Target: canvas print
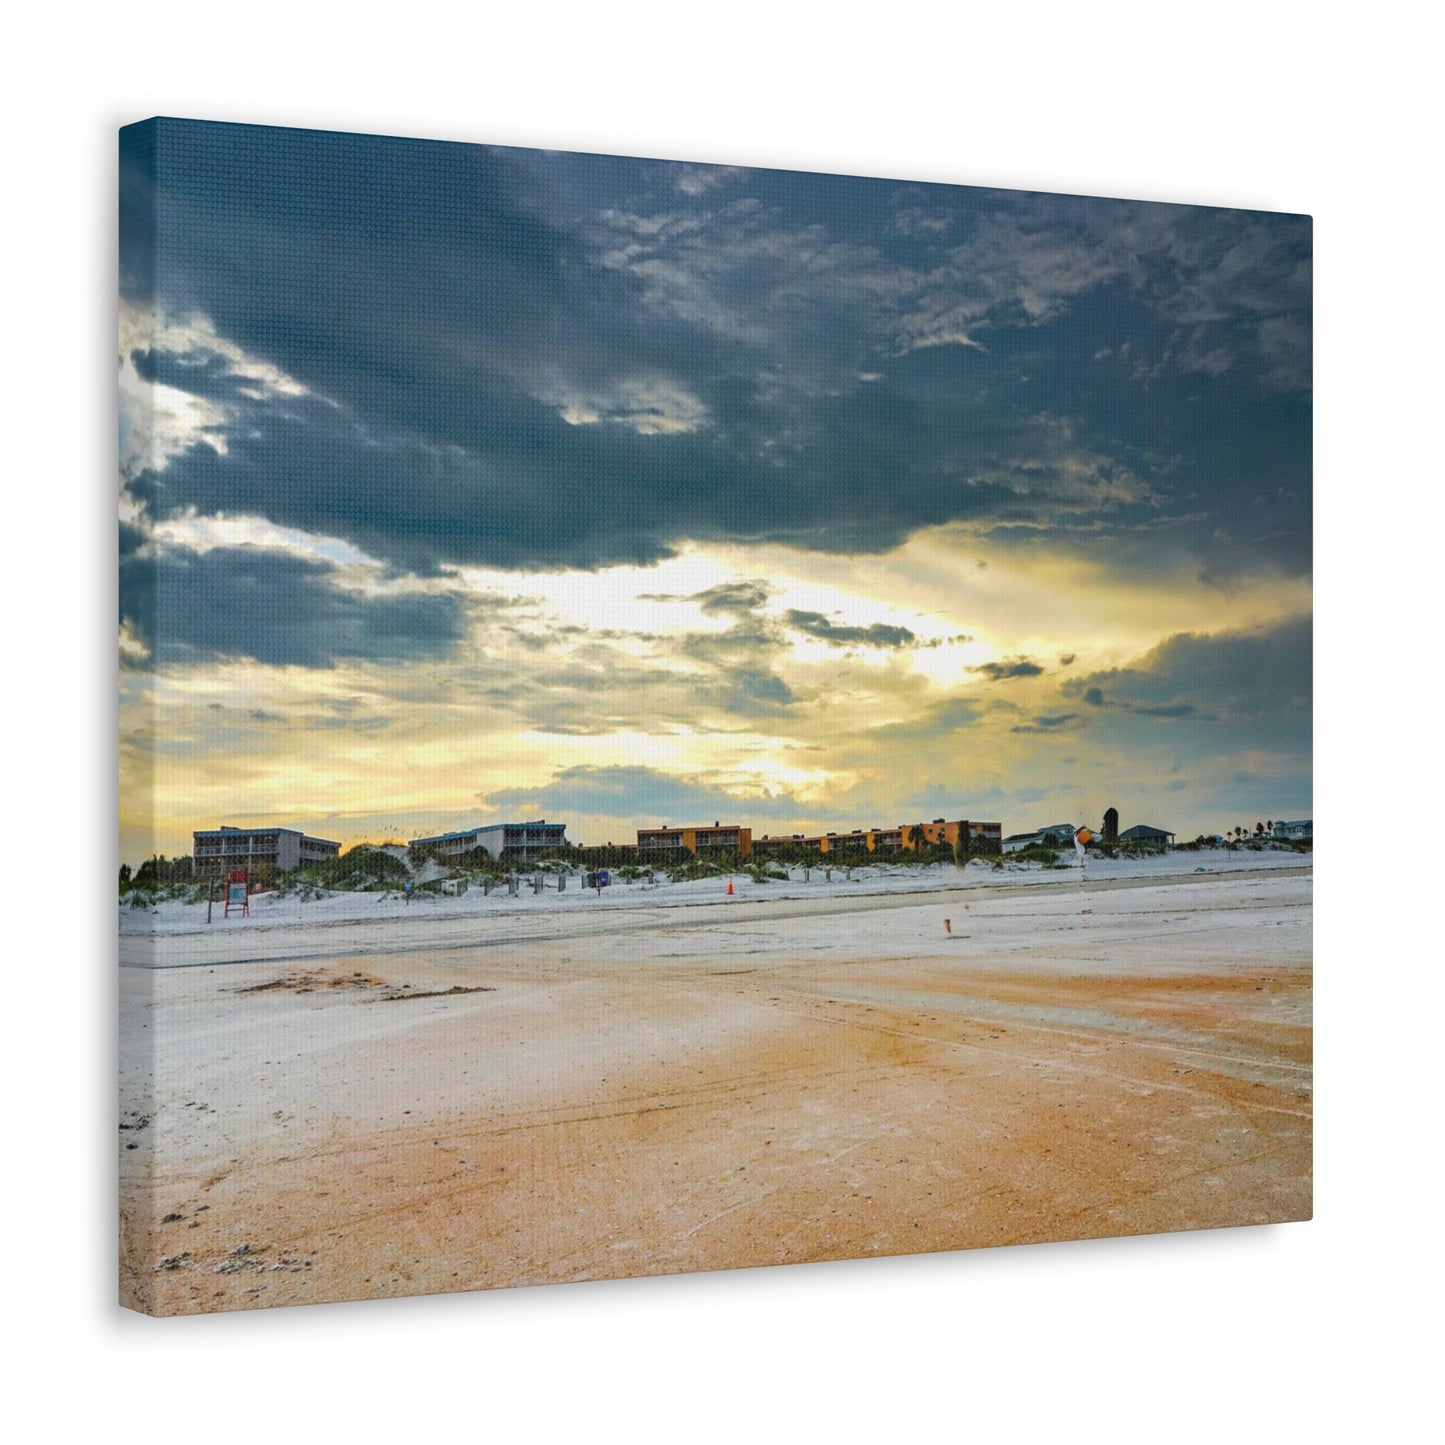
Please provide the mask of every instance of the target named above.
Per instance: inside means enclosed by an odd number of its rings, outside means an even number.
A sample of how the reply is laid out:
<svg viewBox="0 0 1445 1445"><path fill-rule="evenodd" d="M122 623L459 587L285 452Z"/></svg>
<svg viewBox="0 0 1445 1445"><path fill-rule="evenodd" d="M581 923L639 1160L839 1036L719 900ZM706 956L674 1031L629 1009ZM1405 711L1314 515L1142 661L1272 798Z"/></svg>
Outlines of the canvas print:
<svg viewBox="0 0 1445 1445"><path fill-rule="evenodd" d="M723 165L154 118L120 132L119 319L119 1278L124 1305L161 1316L1308 1220L1312 1210L1312 221L1303 215Z"/></svg>

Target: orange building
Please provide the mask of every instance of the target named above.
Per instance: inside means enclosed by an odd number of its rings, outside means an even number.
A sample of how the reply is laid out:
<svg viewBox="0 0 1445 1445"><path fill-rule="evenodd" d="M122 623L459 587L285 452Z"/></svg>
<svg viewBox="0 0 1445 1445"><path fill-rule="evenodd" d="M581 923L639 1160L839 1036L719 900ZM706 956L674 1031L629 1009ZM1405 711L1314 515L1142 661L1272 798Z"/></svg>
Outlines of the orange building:
<svg viewBox="0 0 1445 1445"><path fill-rule="evenodd" d="M752 849L752 837L750 828L716 822L711 826L695 826L675 828L666 825L657 829L638 829L637 846L639 852L687 852L698 856L712 850L735 850L743 857L750 856Z"/></svg>
<svg viewBox="0 0 1445 1445"><path fill-rule="evenodd" d="M767 851L783 845L792 845L825 853L873 851L875 846L873 833L866 833L862 830L854 830L849 833L831 833L816 835L793 834L774 837L766 836L758 842L758 851Z"/></svg>
<svg viewBox="0 0 1445 1445"><path fill-rule="evenodd" d="M962 829L969 840L970 851L985 853L1001 852L1002 830L999 823L964 820L950 821L938 819L933 822L887 828L854 829L848 832L832 832L816 835L765 836L758 845L762 852L781 845L794 844L828 854L865 852L912 851L935 845L953 847Z"/></svg>
<svg viewBox="0 0 1445 1445"><path fill-rule="evenodd" d="M1002 830L999 823L964 820L950 821L936 819L930 823L916 824L902 829L902 848L912 851L924 847L942 845L954 848L961 831L967 839L970 851L989 852L1001 852Z"/></svg>

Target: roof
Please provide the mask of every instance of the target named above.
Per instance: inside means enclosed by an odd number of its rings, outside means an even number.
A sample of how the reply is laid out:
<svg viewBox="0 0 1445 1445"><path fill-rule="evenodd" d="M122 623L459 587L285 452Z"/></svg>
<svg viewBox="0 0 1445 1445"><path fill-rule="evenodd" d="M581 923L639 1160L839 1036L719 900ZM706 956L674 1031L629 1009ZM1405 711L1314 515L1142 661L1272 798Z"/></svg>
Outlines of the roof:
<svg viewBox="0 0 1445 1445"><path fill-rule="evenodd" d="M471 837L482 831L487 831L483 826L466 830L430 836L410 840L409 846L455 840Z"/></svg>
<svg viewBox="0 0 1445 1445"><path fill-rule="evenodd" d="M566 823L548 823L543 819L518 822L501 822L478 825L469 829L412 839L409 846L421 845L465 839L487 832L543 827L565 833Z"/></svg>
<svg viewBox="0 0 1445 1445"><path fill-rule="evenodd" d="M247 837L259 834L286 834L302 838L305 841L340 846L338 842L306 834L299 829L278 825L258 825L247 828L240 828L228 825L223 825L216 829L193 829L193 838L218 838Z"/></svg>
<svg viewBox="0 0 1445 1445"><path fill-rule="evenodd" d="M278 825L259 825L248 828L238 828L227 824L215 829L193 829L193 837L246 836L257 833L286 833L303 836L301 830Z"/></svg>
<svg viewBox="0 0 1445 1445"><path fill-rule="evenodd" d="M664 825L660 827L646 828L638 828L638 833L683 832L705 832L739 830L746 830L746 825L735 823L717 823L710 825L705 824L685 825Z"/></svg>

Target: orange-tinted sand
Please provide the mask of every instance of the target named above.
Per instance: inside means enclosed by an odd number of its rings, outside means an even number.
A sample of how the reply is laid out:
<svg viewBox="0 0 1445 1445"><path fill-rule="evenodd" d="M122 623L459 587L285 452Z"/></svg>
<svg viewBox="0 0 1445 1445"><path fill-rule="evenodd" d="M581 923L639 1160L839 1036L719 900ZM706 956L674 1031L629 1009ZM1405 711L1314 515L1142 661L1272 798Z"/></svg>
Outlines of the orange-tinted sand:
<svg viewBox="0 0 1445 1445"><path fill-rule="evenodd" d="M565 935L494 946L244 965L122 970L121 1279L124 1303L167 1314L1305 1219L1311 1214L1311 878L1306 870L1186 876L1125 889L1065 882L1019 896L953 895L867 911L694 908L603 931L578 920Z"/></svg>

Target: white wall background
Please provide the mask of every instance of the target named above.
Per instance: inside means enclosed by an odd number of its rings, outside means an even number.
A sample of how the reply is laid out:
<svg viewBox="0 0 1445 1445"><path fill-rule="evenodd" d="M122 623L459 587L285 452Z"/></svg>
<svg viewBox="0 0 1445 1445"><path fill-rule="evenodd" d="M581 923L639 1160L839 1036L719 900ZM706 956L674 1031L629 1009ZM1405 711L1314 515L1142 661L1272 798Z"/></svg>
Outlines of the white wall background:
<svg viewBox="0 0 1445 1445"><path fill-rule="evenodd" d="M6 1413L27 1439L659 1439L1301 1439L1318 1429L1398 1438L1422 1402L1437 1277L1431 1127L1439 961L1410 893L1431 894L1440 865L1426 852L1365 845L1441 815L1431 773L1432 535L1441 462L1433 430L1440 302L1435 218L1439 144L1428 45L1401 4L1379 3L1347 22L1230 0L1204 7L1042 4L984 15L967 6L792 7L753 0L701 12L673 4L527 6L521 16L420 2L388 10L258 2L228 9L162 3L7 23L4 346L7 689L4 932L4 1278L12 1342ZM113 1304L114 511L113 506L114 130L155 113L1310 212L1317 223L1318 891L1317 1219L1310 1225L161 1322L121 1314Z"/></svg>

